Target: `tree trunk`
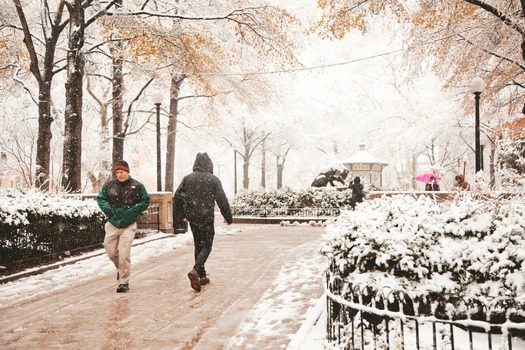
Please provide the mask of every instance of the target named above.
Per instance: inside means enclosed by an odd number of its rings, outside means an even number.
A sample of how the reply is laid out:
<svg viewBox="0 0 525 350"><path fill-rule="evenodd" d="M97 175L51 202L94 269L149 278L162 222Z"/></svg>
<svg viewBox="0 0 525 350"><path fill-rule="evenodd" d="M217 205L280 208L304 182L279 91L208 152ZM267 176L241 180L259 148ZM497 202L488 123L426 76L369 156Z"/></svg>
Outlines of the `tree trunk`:
<svg viewBox="0 0 525 350"><path fill-rule="evenodd" d="M111 139L108 120L109 106L112 101L99 98L91 88L91 81L89 75L86 80L86 90L98 105L100 109L100 124L99 128L100 146L100 157L99 162L98 175L90 172L89 177L92 184L92 188L93 192L99 192L103 185L111 176L111 150L110 139ZM103 97L107 96L104 92Z"/></svg>
<svg viewBox="0 0 525 350"><path fill-rule="evenodd" d="M62 184L63 189L69 192L81 192L81 166L82 144L82 117L84 61L82 50L84 43L85 17L84 11L81 0L75 0L66 4L70 16L68 49L67 58L67 78L65 86L66 94L66 101L64 131L63 163Z"/></svg>
<svg viewBox="0 0 525 350"><path fill-rule="evenodd" d="M277 171L277 175L276 173L277 179L277 189L281 189L283 185L283 181L284 163L284 159L281 163L281 157L277 156L276 155Z"/></svg>
<svg viewBox="0 0 525 350"><path fill-rule="evenodd" d="M112 52L113 68L112 78L113 84L112 96L113 104L112 102L113 126L113 140L112 161L114 165L118 160L122 160L124 156L124 140L125 136L123 133L123 113L122 109L123 103L123 98L124 84L122 72L123 64L122 56L120 54L119 50L113 48Z"/></svg>
<svg viewBox="0 0 525 350"><path fill-rule="evenodd" d="M266 188L266 144L264 140L263 141L261 145L261 186L263 189Z"/></svg>
<svg viewBox="0 0 525 350"><path fill-rule="evenodd" d="M106 181L111 178L111 174L112 174L110 161L108 159L110 152L110 136L109 132L107 116L108 112L108 108L106 104L100 105L101 109L100 141L101 143L100 147L101 151L101 159L99 162L99 171L98 175L91 179L92 183L92 187L94 192L99 192Z"/></svg>
<svg viewBox="0 0 525 350"><path fill-rule="evenodd" d="M496 146L494 142L491 142L490 154L489 169L490 179L489 184L492 191L495 187L496 181L495 159L496 155Z"/></svg>
<svg viewBox="0 0 525 350"><path fill-rule="evenodd" d="M51 89L50 89L52 77L51 77L50 81L40 83L39 93L40 99L38 109L38 131L36 157L35 187L47 192L50 188L50 167L51 141L52 137L51 126L54 118L51 115Z"/></svg>
<svg viewBox="0 0 525 350"><path fill-rule="evenodd" d="M51 127L53 120L51 113L51 88L54 75L54 58L58 39L65 26L61 21L65 3L61 1L53 13L53 17L49 23L50 28L44 28L44 34L50 34L45 39L45 51L43 55L43 62L38 61L40 56L37 53L25 14L21 5L20 0L13 0L16 10L24 35L24 41L30 60L30 71L38 83L39 91L38 116L38 131L36 157L36 173L35 186L43 190L49 190L50 186L50 164L51 142L52 136Z"/></svg>
<svg viewBox="0 0 525 350"><path fill-rule="evenodd" d="M287 155L291 148L287 148L284 152L280 152L276 155L277 173L277 189L281 189L283 185L283 179L284 165L286 161Z"/></svg>
<svg viewBox="0 0 525 350"><path fill-rule="evenodd" d="M250 147L249 145L245 145L244 149L243 162L243 189L248 191L249 187L249 183L250 181L249 176L249 172L250 152Z"/></svg>
<svg viewBox="0 0 525 350"><path fill-rule="evenodd" d="M112 58L112 78L113 88L112 93L113 133L112 165L114 165L117 161L124 159L124 143L125 135L123 131L123 102L124 88L123 67L122 44L118 39L114 44L110 46L110 50ZM115 4L116 9L122 8L123 0L117 0Z"/></svg>
<svg viewBox="0 0 525 350"><path fill-rule="evenodd" d="M419 174L415 173L417 172L417 155L414 153L412 153L411 156L411 167L412 179L411 184L413 189L417 189L417 182L415 179L415 177Z"/></svg>
<svg viewBox="0 0 525 350"><path fill-rule="evenodd" d="M186 76L178 74L173 74L171 79L170 96L170 110L167 131L166 151L165 166L166 166L165 173L165 191L170 192L174 192L174 182L175 160L176 140L176 136L178 116L178 101L180 88Z"/></svg>

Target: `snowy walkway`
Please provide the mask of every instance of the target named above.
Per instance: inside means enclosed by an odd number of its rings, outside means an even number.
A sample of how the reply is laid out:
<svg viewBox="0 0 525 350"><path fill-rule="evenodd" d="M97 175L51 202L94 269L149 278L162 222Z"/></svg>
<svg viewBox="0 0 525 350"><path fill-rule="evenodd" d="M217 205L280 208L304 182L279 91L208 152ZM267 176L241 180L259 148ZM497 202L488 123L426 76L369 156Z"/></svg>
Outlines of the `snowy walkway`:
<svg viewBox="0 0 525 350"><path fill-rule="evenodd" d="M193 246L190 234L174 236L135 246L132 250L132 276L129 293L116 293L116 272L105 255L100 255L38 275L0 285L0 349L259 349L286 349L290 343L299 344L297 334L305 331L301 326L313 309L319 310L319 299L323 293L322 278L324 262L316 252L321 239L323 228L306 226L284 227L273 225L249 225L235 224L231 226L219 225L213 250L207 266L212 282L197 294L190 288L187 276L193 262ZM313 349L311 339L300 348Z"/></svg>

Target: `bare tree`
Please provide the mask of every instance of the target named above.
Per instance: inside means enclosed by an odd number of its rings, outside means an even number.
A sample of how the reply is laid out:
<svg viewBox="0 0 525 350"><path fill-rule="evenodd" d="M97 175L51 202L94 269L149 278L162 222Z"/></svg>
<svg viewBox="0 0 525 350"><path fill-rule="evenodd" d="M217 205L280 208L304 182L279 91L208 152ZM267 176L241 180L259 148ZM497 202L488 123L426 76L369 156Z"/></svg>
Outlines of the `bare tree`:
<svg viewBox="0 0 525 350"><path fill-rule="evenodd" d="M255 151L270 135L270 133L261 132L257 130L252 130L247 127L243 124L241 130L236 131L238 138L241 143L241 148L242 150L241 155L243 159L243 189L249 189L250 183L249 171L251 158Z"/></svg>
<svg viewBox="0 0 525 350"><path fill-rule="evenodd" d="M76 0L65 3L70 17L67 60L66 103L64 128L63 161L62 186L66 191L75 192L81 191L81 172L82 134L83 79L84 75L84 59L83 52L85 29L85 11L81 0Z"/></svg>
<svg viewBox="0 0 525 350"><path fill-rule="evenodd" d="M29 67L31 73L37 81L38 87L38 131L36 157L36 178L35 185L40 188L45 190L49 189L50 159L50 147L52 135L51 126L53 119L51 111L51 90L53 78L61 69L56 66L55 55L58 41L62 32L68 24L69 19L63 19L65 5L65 1L59 1L56 8L52 9L47 0L43 0L40 8L41 14L41 18L45 20L40 25L42 37L35 43L35 32L30 25L27 19L24 9L19 0L13 0L24 37L24 44L27 50L30 62Z"/></svg>
<svg viewBox="0 0 525 350"><path fill-rule="evenodd" d="M279 189L283 187L283 175L285 167L286 158L288 154L291 149L289 148L283 148L280 152L275 154L276 159L277 179L276 183L277 189Z"/></svg>
<svg viewBox="0 0 525 350"><path fill-rule="evenodd" d="M175 153L176 139L178 116L179 111L178 106L180 90L181 86L187 75L181 74L173 73L171 78L170 99L170 106L169 104L170 112L168 118L166 149L166 158L165 162L166 166L165 173L165 191L174 192L174 181L175 159Z"/></svg>

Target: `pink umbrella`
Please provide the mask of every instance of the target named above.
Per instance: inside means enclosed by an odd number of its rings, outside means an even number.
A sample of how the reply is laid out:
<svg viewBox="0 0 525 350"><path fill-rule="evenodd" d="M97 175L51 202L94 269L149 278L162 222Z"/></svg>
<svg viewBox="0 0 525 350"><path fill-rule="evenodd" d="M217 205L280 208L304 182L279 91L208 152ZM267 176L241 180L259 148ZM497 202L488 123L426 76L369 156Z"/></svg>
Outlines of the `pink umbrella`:
<svg viewBox="0 0 525 350"><path fill-rule="evenodd" d="M423 173L425 174L421 174L416 177L416 180L422 182L427 182L438 181L442 179L437 175L432 173Z"/></svg>

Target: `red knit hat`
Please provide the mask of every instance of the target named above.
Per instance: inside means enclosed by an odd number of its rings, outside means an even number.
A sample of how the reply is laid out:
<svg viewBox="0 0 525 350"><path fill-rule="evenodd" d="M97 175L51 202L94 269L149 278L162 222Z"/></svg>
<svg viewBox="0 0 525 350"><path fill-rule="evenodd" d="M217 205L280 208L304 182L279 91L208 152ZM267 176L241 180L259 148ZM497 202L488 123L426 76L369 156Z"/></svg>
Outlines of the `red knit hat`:
<svg viewBox="0 0 525 350"><path fill-rule="evenodd" d="M130 173L130 169L128 164L126 161L122 160L118 161L117 161L114 167L114 171L121 170L125 171L128 173Z"/></svg>

